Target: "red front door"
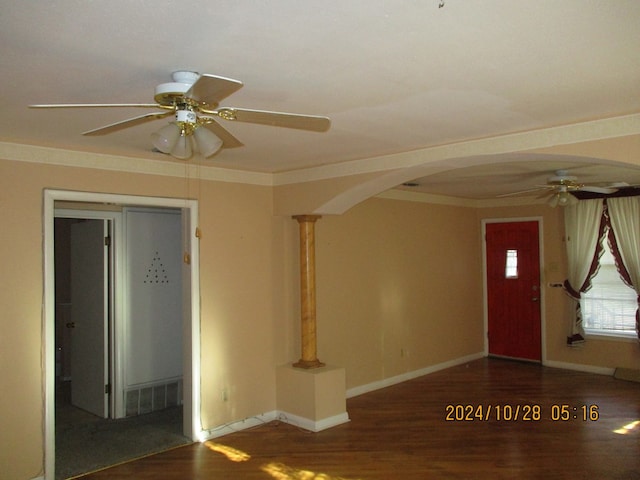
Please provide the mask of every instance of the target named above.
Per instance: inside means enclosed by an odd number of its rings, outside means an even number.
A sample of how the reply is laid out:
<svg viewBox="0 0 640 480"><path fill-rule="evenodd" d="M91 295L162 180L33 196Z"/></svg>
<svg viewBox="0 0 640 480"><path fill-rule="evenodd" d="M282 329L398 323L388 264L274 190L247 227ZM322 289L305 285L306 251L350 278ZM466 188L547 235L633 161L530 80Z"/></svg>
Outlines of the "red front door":
<svg viewBox="0 0 640 480"><path fill-rule="evenodd" d="M524 222L496 223L486 223L486 254L488 317L488 338L490 355L502 356L540 361L541 357L540 281L540 270L538 224L535 220Z"/></svg>

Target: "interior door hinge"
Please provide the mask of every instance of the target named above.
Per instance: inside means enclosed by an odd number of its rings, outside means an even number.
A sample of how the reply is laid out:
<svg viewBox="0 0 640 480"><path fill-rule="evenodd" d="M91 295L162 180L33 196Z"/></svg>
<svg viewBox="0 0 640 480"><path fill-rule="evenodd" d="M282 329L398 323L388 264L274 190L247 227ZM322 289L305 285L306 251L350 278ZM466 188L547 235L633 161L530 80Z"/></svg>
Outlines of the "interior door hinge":
<svg viewBox="0 0 640 480"><path fill-rule="evenodd" d="M110 384L105 384L105 394L111 394L111 384L109 383Z"/></svg>
<svg viewBox="0 0 640 480"><path fill-rule="evenodd" d="M109 236L105 236L104 239L104 245L107 246L111 246L111 237Z"/></svg>

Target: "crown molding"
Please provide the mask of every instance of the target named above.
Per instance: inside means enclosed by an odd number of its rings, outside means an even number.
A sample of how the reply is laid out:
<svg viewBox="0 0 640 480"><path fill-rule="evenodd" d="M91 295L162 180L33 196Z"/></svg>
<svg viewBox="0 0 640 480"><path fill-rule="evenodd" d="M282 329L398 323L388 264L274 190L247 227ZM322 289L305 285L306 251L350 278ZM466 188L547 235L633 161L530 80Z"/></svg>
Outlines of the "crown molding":
<svg viewBox="0 0 640 480"><path fill-rule="evenodd" d="M440 195L432 194L395 189L390 189L374 196L378 198L396 200L420 203L436 204L452 206L469 207L476 207L476 200Z"/></svg>
<svg viewBox="0 0 640 480"><path fill-rule="evenodd" d="M161 160L118 156L91 152L87 152L5 142L0 142L0 158L8 160L55 165L106 170L184 178L199 178L205 180L268 186L273 186L273 174L253 172L200 165L186 162L182 163Z"/></svg>
<svg viewBox="0 0 640 480"><path fill-rule="evenodd" d="M388 199L413 202L472 208L480 208L503 207L544 204L545 200L531 197L482 199L471 199L409 191L397 189L390 189L374 196L377 198Z"/></svg>

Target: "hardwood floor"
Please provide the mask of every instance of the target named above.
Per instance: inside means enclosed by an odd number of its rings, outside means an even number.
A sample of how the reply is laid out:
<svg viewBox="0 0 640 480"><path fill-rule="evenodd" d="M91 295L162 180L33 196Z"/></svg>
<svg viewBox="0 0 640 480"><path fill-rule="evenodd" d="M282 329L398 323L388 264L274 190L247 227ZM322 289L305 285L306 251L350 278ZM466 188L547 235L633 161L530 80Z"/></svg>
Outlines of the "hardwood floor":
<svg viewBox="0 0 640 480"><path fill-rule="evenodd" d="M534 364L494 359L482 359L347 400L350 423L313 434L281 422L272 422L256 428L231 434L206 443L189 445L84 476L82 480L149 479L175 480L198 479L356 480L381 479L557 479L640 479L640 384L598 375L549 368ZM471 416L462 408L448 405L470 405ZM446 420L449 411L453 420Z"/></svg>

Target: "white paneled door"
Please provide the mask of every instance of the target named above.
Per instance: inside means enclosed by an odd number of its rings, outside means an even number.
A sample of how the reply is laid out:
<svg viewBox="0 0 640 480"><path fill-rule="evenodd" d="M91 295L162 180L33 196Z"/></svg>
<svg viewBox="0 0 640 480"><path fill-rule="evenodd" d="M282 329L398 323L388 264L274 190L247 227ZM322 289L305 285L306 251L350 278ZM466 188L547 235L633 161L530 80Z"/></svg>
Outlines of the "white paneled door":
<svg viewBox="0 0 640 480"><path fill-rule="evenodd" d="M64 327L71 329L71 403L76 406L103 418L107 418L109 412L108 383L108 258L108 248L104 238L108 236L108 220L98 219L87 219L71 225L70 250L71 273L70 277L71 295L71 322Z"/></svg>

